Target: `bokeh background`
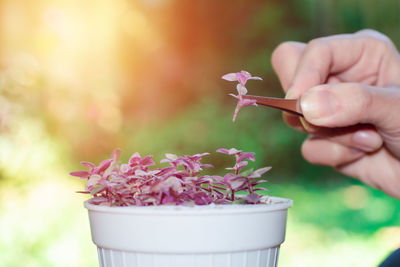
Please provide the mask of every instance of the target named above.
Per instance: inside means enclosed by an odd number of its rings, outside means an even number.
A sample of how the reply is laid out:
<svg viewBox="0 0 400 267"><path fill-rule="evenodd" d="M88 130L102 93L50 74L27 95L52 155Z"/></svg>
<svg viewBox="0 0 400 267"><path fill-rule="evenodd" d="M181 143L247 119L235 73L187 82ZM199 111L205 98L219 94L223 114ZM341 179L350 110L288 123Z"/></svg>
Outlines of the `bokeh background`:
<svg viewBox="0 0 400 267"><path fill-rule="evenodd" d="M0 267L37 266L69 266L84 267L97 266L96 248L91 241L87 214L81 203L87 198L74 192L83 188L83 182L67 175L71 171L81 169L78 163L82 160L97 162L109 156L114 147L122 147L124 161L136 150L143 155L153 154L158 161L164 153L188 154L214 151L220 147L231 147L256 152L257 160L253 167L269 165L274 167L267 177L270 194L295 199L289 214L287 237L280 254L280 266L375 266L392 250L400 246L400 202L326 167L311 166L302 159L299 148L305 135L289 128L281 121L281 112L261 107L242 110L235 124L231 121L236 101L227 95L234 91L234 85L220 79L223 74L244 69L264 78L262 82L249 81L248 88L252 94L284 96L270 64L271 51L281 42L288 40L307 41L313 38L338 33L349 33L365 28L373 28L386 34L400 46L400 2L396 0L217 0L58 0L0 0ZM231 163L212 154L207 160L220 172Z"/></svg>

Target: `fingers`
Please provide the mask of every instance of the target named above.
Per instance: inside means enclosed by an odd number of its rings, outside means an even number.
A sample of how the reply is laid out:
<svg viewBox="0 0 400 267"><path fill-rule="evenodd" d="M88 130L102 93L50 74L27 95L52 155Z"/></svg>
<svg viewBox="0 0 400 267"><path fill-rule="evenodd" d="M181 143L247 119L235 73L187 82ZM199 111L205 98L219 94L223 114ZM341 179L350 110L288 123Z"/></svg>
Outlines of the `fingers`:
<svg viewBox="0 0 400 267"><path fill-rule="evenodd" d="M302 144L302 153L305 159L311 163L319 165L325 165L333 167L337 167L344 164L347 164L361 158L364 154L362 151L352 148L324 139L314 137L310 137Z"/></svg>
<svg viewBox="0 0 400 267"><path fill-rule="evenodd" d="M328 140L351 148L359 150L363 152L370 153L376 151L382 147L383 141L381 137L378 133L375 128L368 125L358 125L353 127L337 128L329 129L331 128L319 128L314 136Z"/></svg>
<svg viewBox="0 0 400 267"><path fill-rule="evenodd" d="M382 136L378 133L375 127L369 124L360 124L344 127L332 128L315 126L306 121L300 122L297 116L286 116L284 118L288 124L300 131L306 132L311 134L312 136L320 138L324 138L332 142L338 143L349 147L363 151L368 153L373 152L381 148L383 144Z"/></svg>
<svg viewBox="0 0 400 267"><path fill-rule="evenodd" d="M400 56L390 39L384 35L372 30L366 30L351 34L339 35L315 39L307 44L290 42L280 45L272 55L272 64L281 82L287 98L300 99L300 105L304 115L305 122L299 121L298 117L284 113L284 119L291 127L314 134L303 143L302 152L305 159L312 163L334 167L346 174L357 178L370 185L380 189L393 196L400 198L400 180L398 176L400 169L398 162L400 155Z"/></svg>
<svg viewBox="0 0 400 267"><path fill-rule="evenodd" d="M377 43L383 43L383 36L376 37L374 31L364 31L356 34L338 35L316 39L307 44L296 42L285 42L278 46L274 51L271 58L272 65L278 77L285 92L288 92L285 98L298 98L304 92L310 88L325 83L332 84L347 81L374 83L377 78L376 74L380 64L380 53L377 52ZM290 114L284 114L285 121L291 126L297 129L302 129L302 125L297 118ZM373 56L365 50L372 51ZM366 38L373 39L367 42Z"/></svg>
<svg viewBox="0 0 400 267"><path fill-rule="evenodd" d="M343 34L315 39L308 43L299 61L289 92L290 98L297 98L303 93L310 88L318 85L327 83L329 80L342 81L360 82L368 84L375 84L379 78L377 74L379 71L380 61L387 48L386 44L380 40L360 34L359 35L351 34Z"/></svg>
<svg viewBox="0 0 400 267"><path fill-rule="evenodd" d="M341 127L353 125L360 123L369 123L374 125L378 128L387 130L400 127L400 120L397 118L400 113L400 88L381 88L364 85L356 83L339 83L341 84L322 85L314 87L303 94L300 101L300 105L305 118L309 122L317 126L332 127Z"/></svg>
<svg viewBox="0 0 400 267"><path fill-rule="evenodd" d="M306 44L298 42L284 42L277 47L272 53L271 62L274 69L278 77L285 92L287 91L293 80L298 63L306 46Z"/></svg>
<svg viewBox="0 0 400 267"><path fill-rule="evenodd" d="M340 165L337 169L346 175L359 179L363 182L375 188L382 190L393 197L400 198L400 180L398 176L400 172L400 166L398 163L398 159L386 149L383 148L375 153L370 153L351 163Z"/></svg>
<svg viewBox="0 0 400 267"><path fill-rule="evenodd" d="M300 105L305 118L310 123L322 127L343 127L361 124L371 124L375 126L387 145L393 149L392 152L399 156L400 154L400 88L382 88L352 83L343 83L339 84L322 85L312 88L302 95Z"/></svg>
<svg viewBox="0 0 400 267"><path fill-rule="evenodd" d="M365 30L352 34L338 35L316 39L307 44L294 42L286 42L276 48L272 56L272 64L279 78L284 89L287 93L286 98L299 98L303 93L307 94L301 100L306 119L310 123L309 128L304 129L304 124L295 116L284 113L284 120L291 126L301 131L312 132L319 132L319 127L312 127L313 124L322 127L342 127L362 123L379 123L379 130L386 129L388 124L393 131L393 122L388 122L394 116L385 116L391 108L387 108L385 112L373 109L373 113L362 120L360 114L355 115L354 111L362 112L370 105L367 94L362 94L363 98L353 98L357 93L357 89L352 89L348 92L343 91L342 97L347 99L347 103L344 108L337 104L336 100L321 90L318 101L304 101L304 99L310 99L314 94L306 92L313 87L330 85L334 88L339 87L346 81L356 82L352 87L363 86L355 84L375 84L383 86L395 83L396 79L390 79L386 74L400 70L399 66L395 67L387 61L400 57L390 40L384 35L372 30ZM331 138L331 140L348 145L352 139L352 135ZM337 113L336 108L343 109L342 119L338 114L335 119L325 120L332 113ZM375 136L370 138L374 142L371 147L376 148L382 140ZM319 103L323 103L319 107L309 103ZM395 78L400 77L400 71L397 75L391 75ZM318 117L311 117L314 113ZM375 116L377 112L381 116Z"/></svg>
<svg viewBox="0 0 400 267"><path fill-rule="evenodd" d="M391 40L385 35L380 32L376 31L377 30L368 29L364 29L355 33L355 35L361 36L369 38L373 38L380 41L385 43L392 44Z"/></svg>
<svg viewBox="0 0 400 267"><path fill-rule="evenodd" d="M375 188L382 190L393 197L400 198L400 180L397 175L400 171L400 166L396 157L383 147L374 153L364 153L358 150L336 143L322 139L310 137L303 143L302 150L302 154L307 161L314 164L330 166L335 168L347 175L359 179L363 182Z"/></svg>
<svg viewBox="0 0 400 267"><path fill-rule="evenodd" d="M361 50L359 45L355 46L351 37L351 35L340 35L338 36L328 37L315 39L309 42L298 64L298 67L292 82L290 93L291 98L297 98L304 92L310 88L325 83L330 73L339 72L357 62L360 57ZM349 51L350 47L352 51Z"/></svg>
<svg viewBox="0 0 400 267"><path fill-rule="evenodd" d="M352 34L338 35L315 39L307 44L296 42L285 42L278 46L274 51L271 58L272 65L279 78L285 92L287 92L286 98L298 98L304 92L310 88L322 84L333 84L347 81L358 82L362 82L368 84L373 84L377 83L382 54L387 50L387 44L391 41L383 35L370 30ZM297 129L301 129L302 125L297 118L285 113L284 118L289 125Z"/></svg>
<svg viewBox="0 0 400 267"><path fill-rule="evenodd" d="M367 153L371 153L376 151L380 149L383 145L383 141L381 137L378 133L375 128L369 125L358 125L356 126L340 128L315 128L316 132L310 136L310 140L327 141L331 143L336 143L343 146L359 151Z"/></svg>
<svg viewBox="0 0 400 267"><path fill-rule="evenodd" d="M273 51L271 59L272 66L280 81L284 92L287 92L292 82L299 62L305 48L306 44L298 42L285 42L281 44ZM305 131L304 130L301 123L297 117L291 114L287 113L283 113L283 116L286 123L292 127L301 131Z"/></svg>

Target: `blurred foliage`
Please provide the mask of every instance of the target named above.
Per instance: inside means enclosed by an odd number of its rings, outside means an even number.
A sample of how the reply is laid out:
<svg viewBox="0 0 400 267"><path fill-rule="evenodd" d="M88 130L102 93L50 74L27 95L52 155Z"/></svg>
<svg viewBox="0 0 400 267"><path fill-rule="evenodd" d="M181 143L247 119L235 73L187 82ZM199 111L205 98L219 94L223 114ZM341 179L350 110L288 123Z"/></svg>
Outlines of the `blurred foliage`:
<svg viewBox="0 0 400 267"><path fill-rule="evenodd" d="M243 109L235 123L231 123L235 102L228 94L234 90L233 85L219 79L223 74L244 69L263 78L263 82L249 82L249 92L261 95L284 96L269 62L272 51L281 41L292 40L306 42L313 38L339 33L351 33L368 27L386 33L398 46L400 42L400 3L395 0L297 0L279 1L245 0L195 1L175 0L53 1L0 0L0 266L97 266L96 248L91 244L88 222L81 203L84 198L73 193L84 185L66 174L70 171L80 168L77 163L81 160L97 162L106 157L116 147L123 148L123 161L136 151L145 154L154 154L158 161L164 153L186 154L215 151L218 147L232 147L256 152L257 161L253 166L271 165L274 169L268 174L270 194L293 198L296 202L290 212L287 240L281 253L280 266L354 266L370 266L376 264L392 249L399 245L400 202L337 173L329 168L310 165L302 159L299 148L305 135L289 128L282 121L280 112L260 107ZM207 159L221 171L230 164L225 158L212 155Z"/></svg>

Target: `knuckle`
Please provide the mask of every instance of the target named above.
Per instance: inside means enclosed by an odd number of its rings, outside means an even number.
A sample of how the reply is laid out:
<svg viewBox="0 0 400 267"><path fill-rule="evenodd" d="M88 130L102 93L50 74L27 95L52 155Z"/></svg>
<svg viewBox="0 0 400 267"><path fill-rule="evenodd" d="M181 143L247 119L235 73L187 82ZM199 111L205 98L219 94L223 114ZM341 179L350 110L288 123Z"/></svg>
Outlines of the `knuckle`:
<svg viewBox="0 0 400 267"><path fill-rule="evenodd" d="M367 88L367 87L361 84L354 84L353 87L355 89L353 89L356 93L355 99L360 99L360 106L359 111L360 113L364 113L366 110L370 110L373 106L373 101L374 99L372 95L368 89ZM359 114L360 118L362 114Z"/></svg>
<svg viewBox="0 0 400 267"><path fill-rule="evenodd" d="M329 39L325 38L316 38L318 39L311 40L307 45L306 49L305 54L307 54L307 57L310 64L318 64L318 63L321 59L331 55L331 51Z"/></svg>
<svg viewBox="0 0 400 267"><path fill-rule="evenodd" d="M367 41L371 42L375 47L376 51L384 52L388 50L392 50L394 47L394 46L390 39L386 38L386 39L381 38L367 37L365 38L369 39Z"/></svg>
<svg viewBox="0 0 400 267"><path fill-rule="evenodd" d="M332 145L331 154L332 158L331 159L329 162L329 166L334 167L336 167L341 165L344 163L344 159L346 156L344 153L344 152L340 145L336 144L334 144Z"/></svg>
<svg viewBox="0 0 400 267"><path fill-rule="evenodd" d="M272 53L271 60L272 65L275 67L279 61L281 61L284 56L286 55L290 55L294 52L292 52L295 48L294 42L284 42L277 46Z"/></svg>
<svg viewBox="0 0 400 267"><path fill-rule="evenodd" d="M347 95L347 99L348 99L347 103L349 104L349 108L353 114L352 117L357 118L363 118L365 114L366 111L370 110L373 106L373 100L374 100L373 96L366 86L358 83L353 83L349 85L349 87L345 89L348 90L350 94L345 94L347 93L343 92L343 95Z"/></svg>
<svg viewBox="0 0 400 267"><path fill-rule="evenodd" d="M303 156L305 160L312 164L317 165L325 165L332 166L333 161L332 160L334 156L329 149L329 152L325 151L321 151L321 148L325 146L321 147L321 143L325 141L322 140L314 138L316 137L309 136L303 143L301 147L301 151ZM328 156L329 160L326 160ZM318 153L316 152L319 151Z"/></svg>
<svg viewBox="0 0 400 267"><path fill-rule="evenodd" d="M373 29L366 28L368 29L363 29L359 31L356 32L356 34L361 35L373 36L381 34L381 33Z"/></svg>
<svg viewBox="0 0 400 267"><path fill-rule="evenodd" d="M302 154L305 160L312 164L319 165L323 165L332 167L336 168L353 160L360 155L355 152L351 152L348 148L341 145L337 143L324 138L316 138L310 137L304 141L301 148Z"/></svg>
<svg viewBox="0 0 400 267"><path fill-rule="evenodd" d="M356 35L359 35L368 37L384 41L390 41L390 39L384 34L375 30L371 29L364 29L357 32L356 31Z"/></svg>
<svg viewBox="0 0 400 267"><path fill-rule="evenodd" d="M329 47L329 43L327 39L328 38L321 37L323 38L318 38L311 40L308 44L308 49L311 50L323 50L328 48Z"/></svg>
<svg viewBox="0 0 400 267"><path fill-rule="evenodd" d="M313 155L312 148L312 140L309 139L311 138L308 138L302 143L301 148L301 152L305 160L312 164L317 164L320 162L317 162L315 157L311 156Z"/></svg>
<svg viewBox="0 0 400 267"><path fill-rule="evenodd" d="M375 30L369 29L365 29L356 33L356 35L360 36L366 40L366 41L370 42L375 45L377 49L384 49L393 48L393 44L390 38L384 34Z"/></svg>

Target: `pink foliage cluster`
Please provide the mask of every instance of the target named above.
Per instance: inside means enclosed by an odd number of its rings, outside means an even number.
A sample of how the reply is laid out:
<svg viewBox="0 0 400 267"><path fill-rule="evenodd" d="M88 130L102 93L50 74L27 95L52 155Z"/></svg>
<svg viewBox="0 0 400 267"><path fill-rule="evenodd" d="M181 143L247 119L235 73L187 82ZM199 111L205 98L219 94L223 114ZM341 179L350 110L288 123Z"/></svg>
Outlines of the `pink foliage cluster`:
<svg viewBox="0 0 400 267"><path fill-rule="evenodd" d="M120 149L116 149L112 154L110 159L104 160L97 166L89 162L80 162L89 170L72 172L69 174L86 180L85 191L78 191L82 193L91 194L90 203L98 205L115 206L125 206L180 205L207 205L212 203L219 204L240 203L259 204L261 196L255 192L261 190L268 191L264 188L256 188L255 186L266 181L257 179L270 169L270 167L261 168L256 170L241 171L248 164L248 160L255 161L253 152L243 152L234 148L228 149L221 148L216 151L225 154L235 156L235 165L231 168L226 168L231 171L223 176L213 175L199 175L204 168L209 168L214 166L201 163L202 158L210 153L205 153L188 156L179 157L173 154L166 154L161 163L168 163L169 166L161 168L149 168L155 164L151 155L143 157L138 153L134 153L127 164L119 164ZM247 192L246 196L236 194L241 191Z"/></svg>
<svg viewBox="0 0 400 267"><path fill-rule="evenodd" d="M247 90L245 86L248 80L252 79L255 80L263 80L259 77L253 76L248 72L243 70L240 72L234 73L230 73L222 76L222 79L229 81L237 81L238 83L236 87L238 94L238 95L233 94L229 94L232 96L237 99L238 99L237 105L234 112L233 121L235 121L235 120L240 109L240 108L249 106L253 105L257 106L256 102L257 101L248 99L244 99L243 96L247 94Z"/></svg>

